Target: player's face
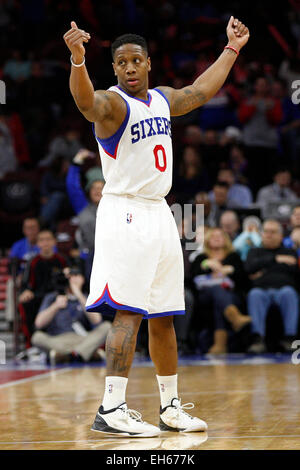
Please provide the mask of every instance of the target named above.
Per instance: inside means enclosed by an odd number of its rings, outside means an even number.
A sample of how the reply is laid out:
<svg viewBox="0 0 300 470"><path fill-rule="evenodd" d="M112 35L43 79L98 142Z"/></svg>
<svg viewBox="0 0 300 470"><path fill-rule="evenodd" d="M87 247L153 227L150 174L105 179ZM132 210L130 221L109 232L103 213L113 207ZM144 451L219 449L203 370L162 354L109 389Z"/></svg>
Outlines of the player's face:
<svg viewBox="0 0 300 470"><path fill-rule="evenodd" d="M115 52L113 67L118 80L118 84L128 93L134 96L148 89L148 74L151 69L150 59L146 54L146 53L141 46L133 44L124 44L118 48Z"/></svg>

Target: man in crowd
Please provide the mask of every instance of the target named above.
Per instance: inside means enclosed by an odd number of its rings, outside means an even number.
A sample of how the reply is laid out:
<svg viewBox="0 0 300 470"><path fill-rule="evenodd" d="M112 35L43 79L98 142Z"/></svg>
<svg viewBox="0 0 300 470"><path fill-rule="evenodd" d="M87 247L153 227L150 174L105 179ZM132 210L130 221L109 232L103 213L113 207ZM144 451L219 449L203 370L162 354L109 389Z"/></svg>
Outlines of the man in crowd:
<svg viewBox="0 0 300 470"><path fill-rule="evenodd" d="M25 325L27 329L26 336L31 336L34 328L34 321L42 300L46 293L53 291L52 277L54 269L61 269L66 267L66 260L60 255L55 252L56 240L54 234L49 230L41 230L38 235L37 240L37 246L39 247L40 253L32 259L25 269L19 301L23 306L25 311L24 315Z"/></svg>
<svg viewBox="0 0 300 470"><path fill-rule="evenodd" d="M229 168L219 170L217 179L219 181L227 183L229 187L228 194L228 198L236 204L236 206L248 208L252 204L253 200L252 194L250 189L244 184L239 184L235 182L235 176L233 170Z"/></svg>
<svg viewBox="0 0 300 470"><path fill-rule="evenodd" d="M271 304L276 304L279 308L283 320L284 328L284 338L281 342L282 348L289 352L291 348L291 344L297 333L298 317L298 303L297 284L299 275L296 252L292 249L282 247L283 231L281 224L275 220L270 219L264 222L262 236L262 247L253 248L249 251L245 265L246 270L252 280L253 287L248 294L248 312L252 319L252 330L254 334L254 341L248 352L257 353L265 352L266 348L265 342L266 330L266 317Z"/></svg>
<svg viewBox="0 0 300 470"><path fill-rule="evenodd" d="M291 174L289 169L282 167L277 170L274 175L273 180L273 184L262 187L258 192L257 197L256 203L262 208L263 212L263 217L267 217L268 213L268 204L274 202L288 202L286 201L293 202L297 200L297 196L294 191L290 188L291 180Z"/></svg>
<svg viewBox="0 0 300 470"><path fill-rule="evenodd" d="M228 211L223 212L220 218L220 226L223 231L228 234L232 242L239 234L240 232L240 224L239 219L236 213L237 212L235 212L231 210L226 210Z"/></svg>
<svg viewBox="0 0 300 470"><path fill-rule="evenodd" d="M13 244L10 251L11 265L10 263L11 273L13 272L13 264L16 263L15 267L16 277L16 283L17 287L20 287L22 280L22 274L28 261L39 253L39 248L37 245L37 236L40 228L38 219L33 217L24 219L22 228L24 237ZM11 277L7 282L6 289L6 293L5 316L7 321L12 322L14 315L14 282Z"/></svg>
<svg viewBox="0 0 300 470"><path fill-rule="evenodd" d="M102 316L98 313L90 313L85 311L86 297L82 291L84 282L84 278L79 272L66 268L65 270L57 272L54 280L56 290L47 294L43 300L35 321L36 330L32 337L32 344L48 352L51 365L61 362L83 361L87 362L93 359L101 359L102 355L98 347L105 343L106 337L110 327L110 322L102 322Z"/></svg>
<svg viewBox="0 0 300 470"><path fill-rule="evenodd" d="M23 224L22 230L25 237L17 241L12 245L10 252L10 258L16 258L20 261L26 262L27 261L39 253L39 248L37 245L37 238L40 228L38 219L33 217L24 219Z"/></svg>
<svg viewBox="0 0 300 470"><path fill-rule="evenodd" d="M264 76L256 78L254 85L254 93L243 101L239 108L238 115L240 121L243 125L243 142L246 147L246 156L249 164L248 169L250 185L256 194L258 188L267 183L272 174L272 170L278 159L277 147L278 145L278 134L276 129L282 118L282 109L280 101L271 96L269 83Z"/></svg>
<svg viewBox="0 0 300 470"><path fill-rule="evenodd" d="M211 207L207 222L209 226L214 227L219 225L220 219L223 212L227 210L238 206L234 201L230 200L228 195L229 187L228 183L218 181L214 184L212 194L210 195Z"/></svg>

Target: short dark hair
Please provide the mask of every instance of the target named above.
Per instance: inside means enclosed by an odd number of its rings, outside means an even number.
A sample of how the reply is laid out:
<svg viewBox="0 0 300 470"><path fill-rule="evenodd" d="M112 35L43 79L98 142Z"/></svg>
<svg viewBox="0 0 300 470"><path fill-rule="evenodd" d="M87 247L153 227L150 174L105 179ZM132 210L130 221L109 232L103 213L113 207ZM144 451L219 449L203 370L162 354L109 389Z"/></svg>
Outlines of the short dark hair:
<svg viewBox="0 0 300 470"><path fill-rule="evenodd" d="M56 239L56 237L54 233L51 229L45 228L44 228L40 230L37 236L38 239L40 235L44 233L48 233L49 234L55 239Z"/></svg>
<svg viewBox="0 0 300 470"><path fill-rule="evenodd" d="M142 36L134 34L128 33L130 34L125 34L116 38L114 42L112 43L111 48L112 56L114 60L115 51L121 46L125 44L136 44L142 47L142 48L145 52L147 56L148 54L148 49L146 41Z"/></svg>
<svg viewBox="0 0 300 470"><path fill-rule="evenodd" d="M225 182L217 180L214 185L213 187L222 187L228 190L229 188L229 186L227 182Z"/></svg>
<svg viewBox="0 0 300 470"><path fill-rule="evenodd" d="M287 172L291 174L291 170L288 166L284 165L280 165L276 167L274 173L273 172L273 176L274 178L277 174L281 173L285 173Z"/></svg>

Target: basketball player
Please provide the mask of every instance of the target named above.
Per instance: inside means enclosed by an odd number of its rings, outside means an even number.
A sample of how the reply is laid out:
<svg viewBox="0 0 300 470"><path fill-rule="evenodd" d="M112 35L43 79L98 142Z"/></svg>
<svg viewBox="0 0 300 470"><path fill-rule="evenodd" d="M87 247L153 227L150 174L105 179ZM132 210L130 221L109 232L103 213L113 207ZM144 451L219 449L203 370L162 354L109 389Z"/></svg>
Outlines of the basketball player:
<svg viewBox="0 0 300 470"><path fill-rule="evenodd" d="M182 405L177 392L177 348L172 316L184 314L183 260L178 232L173 216L164 198L170 190L172 179L172 153L170 116L183 115L201 106L214 96L224 83L242 47L247 43L249 36L248 28L237 19L231 17L227 26L228 43L221 55L192 85L179 89L162 86L148 90L148 80L151 64L145 40L140 36L129 34L117 38L112 45L113 67L118 83L107 90L94 90L85 65L85 49L83 44L89 41L90 35L77 27L73 20L70 29L63 37L71 53L70 89L77 107L87 120L93 123L93 130L98 143L104 177L106 182L98 209L95 236L95 251L87 307L88 311L115 313L114 320L106 341L107 372L103 402L98 411L92 429L96 431L122 436L147 437L158 435L162 430L190 432L207 430L207 424L199 418L193 417L183 410L193 408L193 404ZM143 317L148 319L150 356L155 366L161 401L159 427L144 422L137 411L128 409L125 396L129 372L135 352L137 334Z"/></svg>

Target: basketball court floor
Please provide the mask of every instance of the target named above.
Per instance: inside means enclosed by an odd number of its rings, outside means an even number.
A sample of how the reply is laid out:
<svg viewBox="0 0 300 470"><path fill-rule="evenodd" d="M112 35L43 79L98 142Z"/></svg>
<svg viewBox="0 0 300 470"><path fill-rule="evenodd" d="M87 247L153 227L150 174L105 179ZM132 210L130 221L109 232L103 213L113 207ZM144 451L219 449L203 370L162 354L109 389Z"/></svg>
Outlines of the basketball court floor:
<svg viewBox="0 0 300 470"><path fill-rule="evenodd" d="M63 366L52 368L37 364L19 365L12 363L0 366L0 449L21 450L47 449L52 450L70 449L103 450L190 450L221 449L225 450L300 449L300 365L292 364L290 355L268 355L256 357L240 355L220 358L195 357L179 360L179 386L182 403L193 402L196 408L191 412L208 422L208 432L184 434L167 432L158 437L142 439L118 438L89 431L103 394L105 368L101 363L90 366ZM144 420L158 425L159 413L159 394L153 366L150 361L135 360L130 376L127 399L128 407L142 412Z"/></svg>

